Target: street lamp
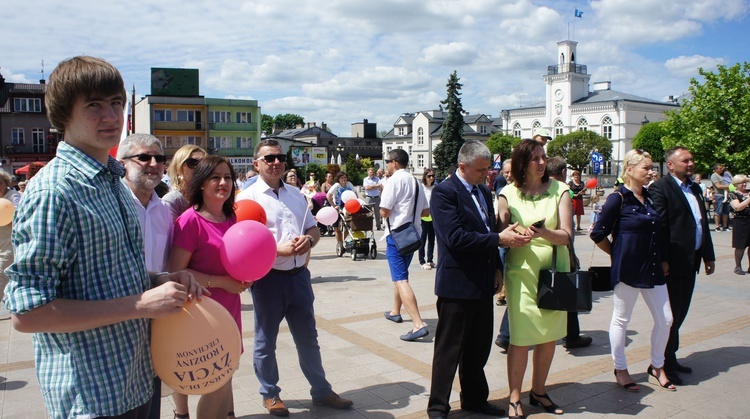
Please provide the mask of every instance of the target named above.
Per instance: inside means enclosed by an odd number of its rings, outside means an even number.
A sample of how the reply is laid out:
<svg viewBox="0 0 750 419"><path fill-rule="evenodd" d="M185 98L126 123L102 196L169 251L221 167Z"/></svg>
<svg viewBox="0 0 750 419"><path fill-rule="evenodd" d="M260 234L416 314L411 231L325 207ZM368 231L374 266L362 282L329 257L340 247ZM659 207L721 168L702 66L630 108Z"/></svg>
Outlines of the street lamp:
<svg viewBox="0 0 750 419"><path fill-rule="evenodd" d="M339 143L335 149L336 150L338 154L337 162L340 166L342 163L342 157L341 155L345 148L343 144Z"/></svg>

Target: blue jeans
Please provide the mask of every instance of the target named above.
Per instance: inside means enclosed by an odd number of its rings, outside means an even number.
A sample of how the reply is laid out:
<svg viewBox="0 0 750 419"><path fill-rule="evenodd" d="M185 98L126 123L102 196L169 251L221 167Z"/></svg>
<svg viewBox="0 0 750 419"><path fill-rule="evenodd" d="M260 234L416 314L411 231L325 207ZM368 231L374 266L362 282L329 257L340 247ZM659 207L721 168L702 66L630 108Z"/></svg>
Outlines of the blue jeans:
<svg viewBox="0 0 750 419"><path fill-rule="evenodd" d="M260 280L254 283L251 289L253 300L255 319L255 331L253 363L256 376L261 384L260 393L265 400L279 395L281 390L277 385L280 377L276 357L276 344L281 320L286 319L297 350L300 367L311 386L310 394L313 400L319 400L331 392L332 387L326 379L322 363L313 307L314 296L310 280L310 273L308 269L304 269L293 275L272 271Z"/></svg>

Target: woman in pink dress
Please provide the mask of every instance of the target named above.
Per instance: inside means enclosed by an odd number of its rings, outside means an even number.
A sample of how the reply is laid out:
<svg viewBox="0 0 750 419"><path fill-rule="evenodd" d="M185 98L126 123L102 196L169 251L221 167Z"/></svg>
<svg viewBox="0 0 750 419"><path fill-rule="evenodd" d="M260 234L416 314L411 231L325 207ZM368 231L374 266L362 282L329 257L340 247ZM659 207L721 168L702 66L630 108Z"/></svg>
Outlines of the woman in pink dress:
<svg viewBox="0 0 750 419"><path fill-rule="evenodd" d="M241 302L240 295L251 284L238 281L228 275L221 262L220 251L224 233L237 222L234 212L235 183L236 177L233 168L222 156L206 156L197 165L193 176L186 186L186 196L191 206L179 216L175 222L174 236L169 261L169 271L186 269L192 273L197 281L211 292L211 297L227 309L234 319L241 334ZM201 396L197 409L197 418L209 418L223 417L225 411L227 417L234 418L231 378L223 387L211 393ZM175 417L189 417L186 412L176 412Z"/></svg>

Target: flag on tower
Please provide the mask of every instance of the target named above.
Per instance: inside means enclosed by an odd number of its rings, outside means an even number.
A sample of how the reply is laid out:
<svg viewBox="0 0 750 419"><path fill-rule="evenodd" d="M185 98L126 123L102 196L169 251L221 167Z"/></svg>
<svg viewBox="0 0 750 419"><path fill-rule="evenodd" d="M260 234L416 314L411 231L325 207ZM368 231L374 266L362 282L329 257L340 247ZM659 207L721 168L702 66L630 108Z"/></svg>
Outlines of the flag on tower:
<svg viewBox="0 0 750 419"><path fill-rule="evenodd" d="M579 11L576 7L575 12L575 17L578 18L582 18L583 12L584 11Z"/></svg>

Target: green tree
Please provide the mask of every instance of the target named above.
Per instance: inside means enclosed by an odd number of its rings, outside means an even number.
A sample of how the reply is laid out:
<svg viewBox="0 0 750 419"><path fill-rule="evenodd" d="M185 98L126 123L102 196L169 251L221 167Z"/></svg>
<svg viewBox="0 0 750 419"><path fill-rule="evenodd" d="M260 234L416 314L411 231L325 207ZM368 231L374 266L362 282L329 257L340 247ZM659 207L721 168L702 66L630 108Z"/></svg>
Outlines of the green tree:
<svg viewBox="0 0 750 419"><path fill-rule="evenodd" d="M725 162L733 173L745 173L750 171L750 88L750 62L736 64L730 67L718 65L716 73L699 68L699 73L702 77L703 84L694 78L690 81L689 90L692 98L683 103L680 111L668 112L665 124L666 136L662 142L665 149L678 145L686 146L695 157L696 173L707 173L715 162Z"/></svg>
<svg viewBox="0 0 750 419"><path fill-rule="evenodd" d="M273 117L269 115L265 114L261 114L261 130L267 134L269 135L272 134L273 128Z"/></svg>
<svg viewBox="0 0 750 419"><path fill-rule="evenodd" d="M453 71L446 85L447 89L447 98L440 102L446 106L447 115L442 125L442 131L440 136L441 142L434 148L434 157L436 168L438 178L444 178L448 173L449 168L456 165L459 150L465 141L463 137L463 128L464 124L462 103L460 98L462 85L459 81L456 70Z"/></svg>
<svg viewBox="0 0 750 419"><path fill-rule="evenodd" d="M612 146L611 142L606 138L592 131L585 131L581 130L558 136L547 144L547 154L550 156L559 156L563 158L567 161L568 166L574 170L582 171L585 167L589 165L591 153L596 150L606 160L611 159Z"/></svg>
<svg viewBox="0 0 750 419"><path fill-rule="evenodd" d="M277 129L293 129L299 124L304 124L304 118L296 114L286 113L288 114L279 114L274 117L266 114L261 114L261 129L269 135L273 133L274 127Z"/></svg>
<svg viewBox="0 0 750 419"><path fill-rule="evenodd" d="M346 159L346 162L344 166L344 170L347 174L348 179L352 184L357 185L361 185L364 178L366 174L366 167L362 163L362 161L356 159L354 154L349 154Z"/></svg>
<svg viewBox="0 0 750 419"><path fill-rule="evenodd" d="M492 154L500 154L503 160L507 159L511 157L512 149L520 143L520 138L498 132L490 136L487 141L486 144Z"/></svg>
<svg viewBox="0 0 750 419"><path fill-rule="evenodd" d="M632 144L633 149L641 149L649 153L652 157L653 161L661 163L664 162L664 149L662 144L662 140L666 133L663 122L651 122L642 127L633 139Z"/></svg>

